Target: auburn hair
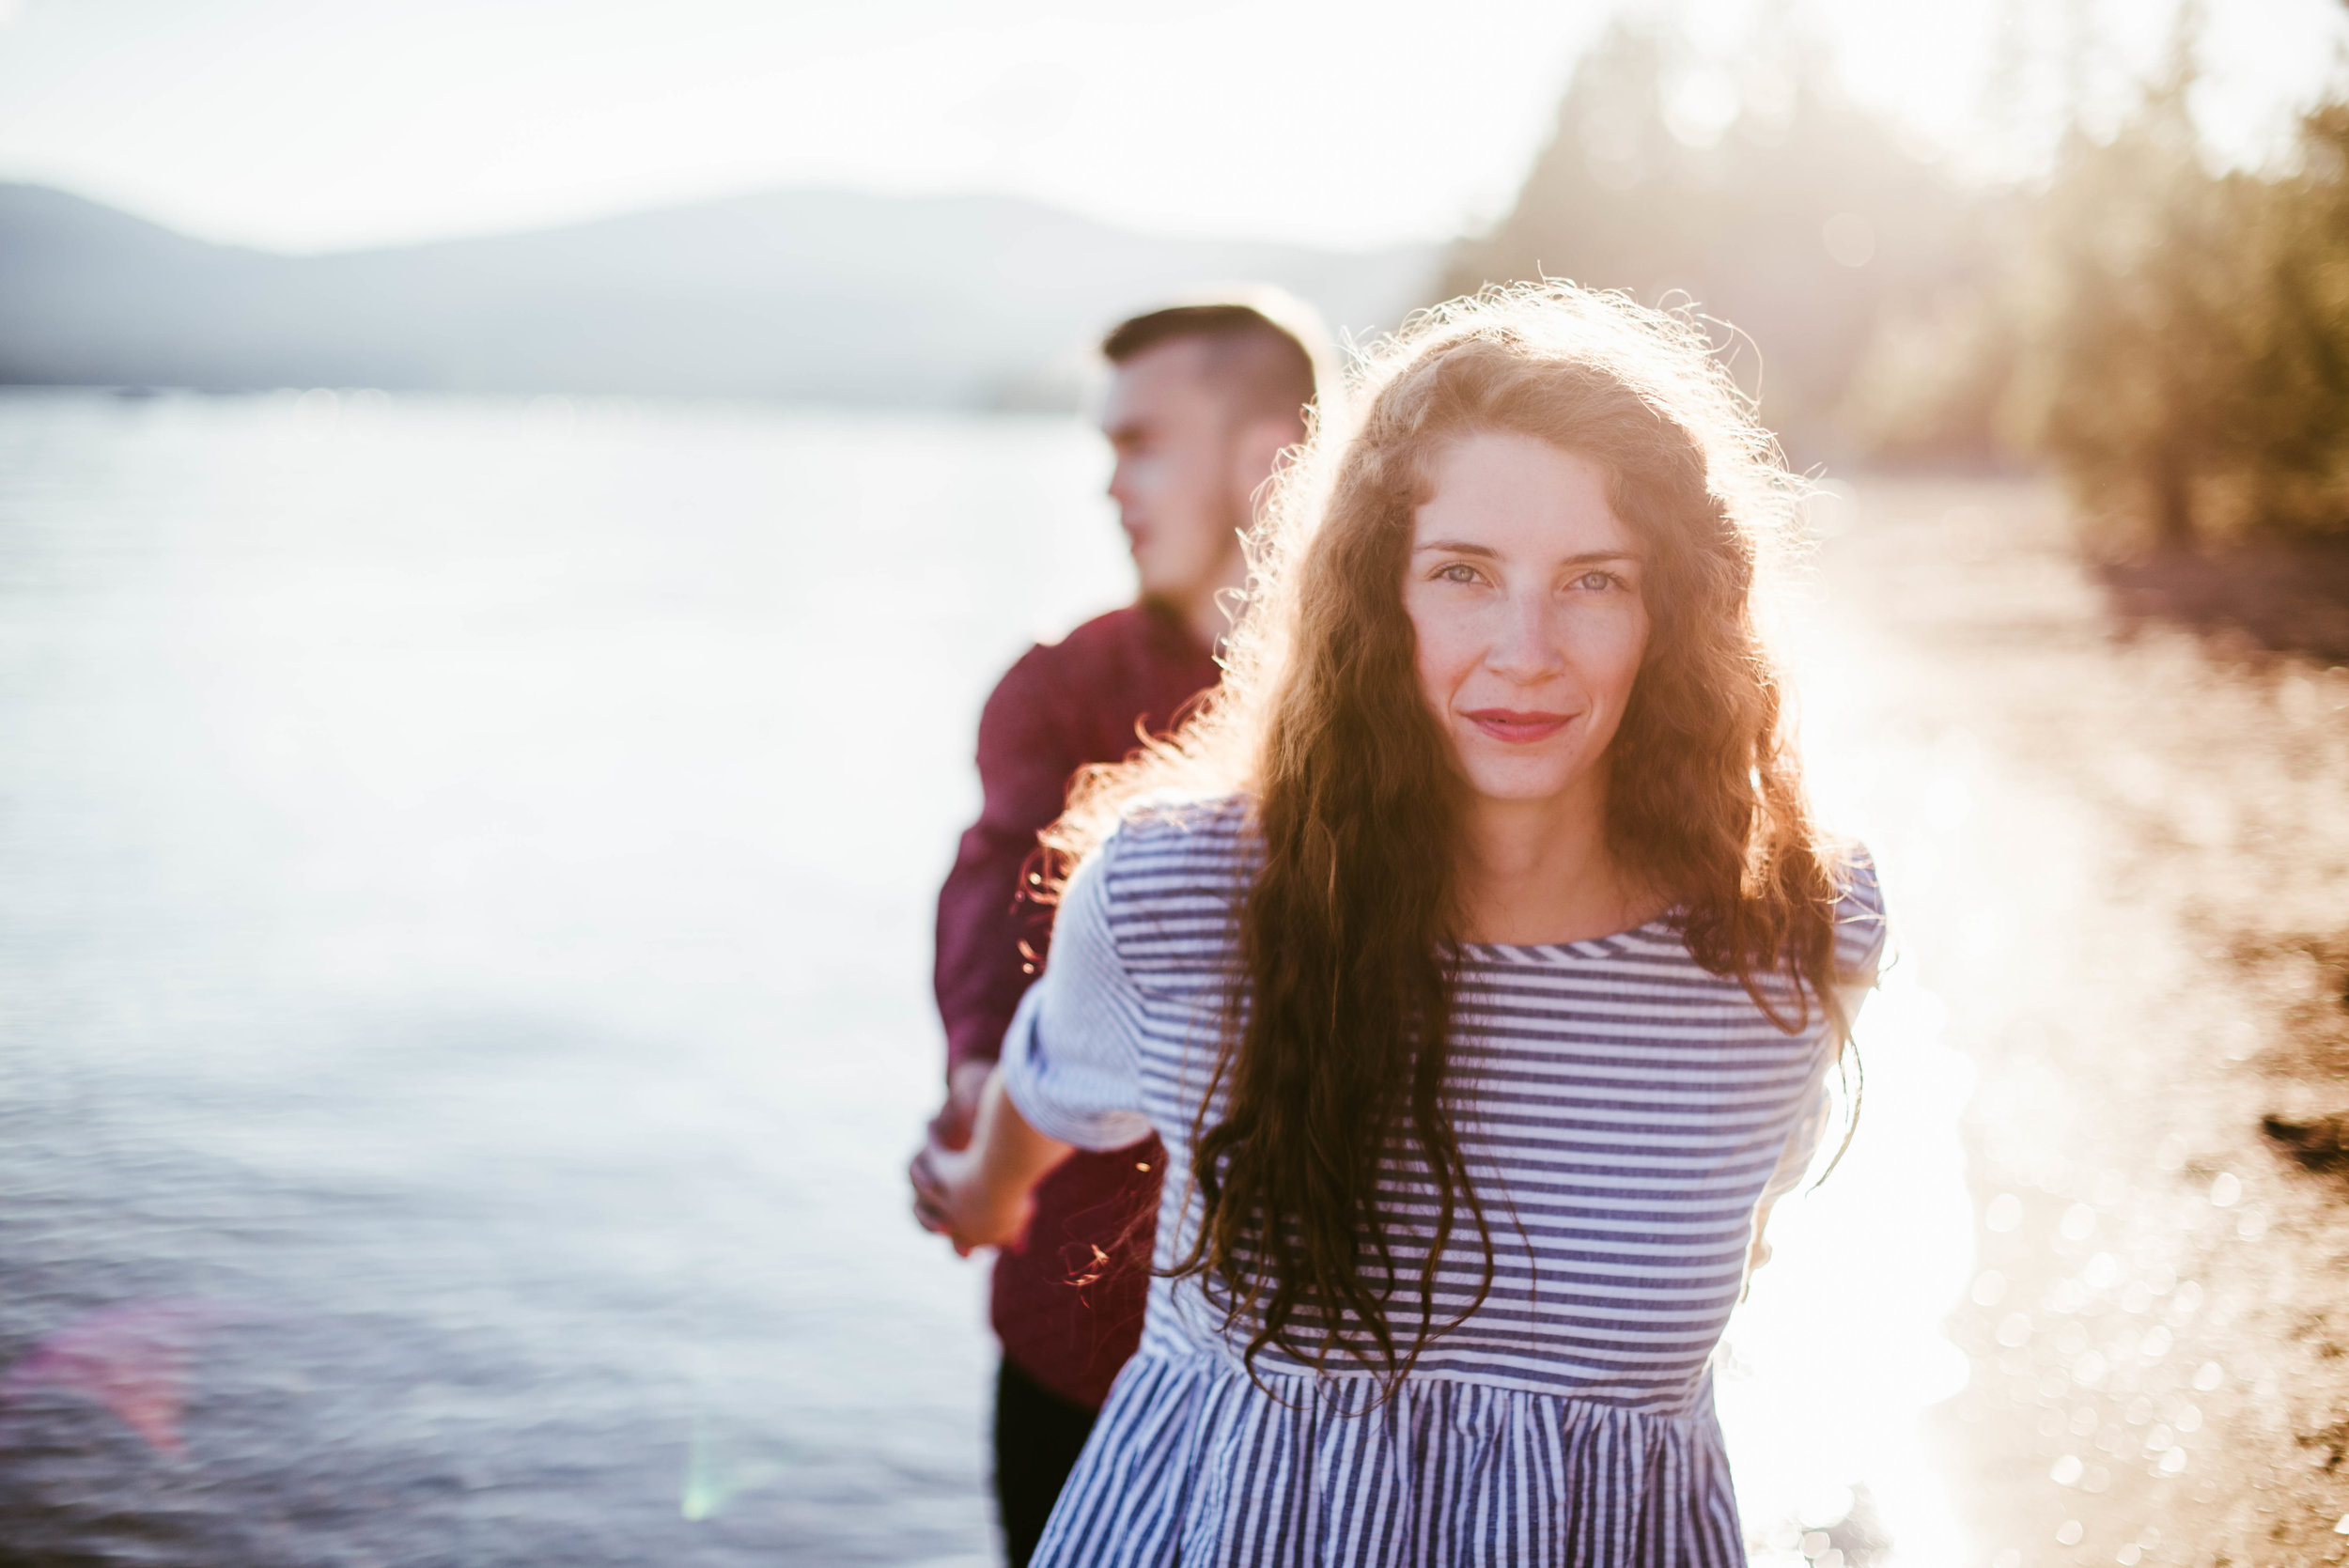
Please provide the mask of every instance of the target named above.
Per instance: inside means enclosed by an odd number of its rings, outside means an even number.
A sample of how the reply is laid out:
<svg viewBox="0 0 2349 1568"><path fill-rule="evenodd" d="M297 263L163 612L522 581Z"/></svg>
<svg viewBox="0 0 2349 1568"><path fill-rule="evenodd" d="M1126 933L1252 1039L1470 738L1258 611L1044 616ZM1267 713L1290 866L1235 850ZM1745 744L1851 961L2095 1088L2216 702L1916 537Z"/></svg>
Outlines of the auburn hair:
<svg viewBox="0 0 2349 1568"><path fill-rule="evenodd" d="M1081 779L1047 841L1064 866L1091 849L1140 799L1242 797L1260 858L1236 915L1236 962L1219 1056L1192 1131L1199 1231L1174 1274L1198 1278L1248 1339L1249 1364L1269 1344L1321 1370L1342 1356L1378 1374L1391 1391L1433 1338L1474 1310L1492 1287L1492 1234L1462 1154L1455 1115L1471 1090L1455 1073L1451 1038L1465 784L1448 737L1421 692L1402 589L1416 507L1427 499L1433 456L1469 432L1518 432L1590 458L1605 472L1611 508L1644 545L1648 648L1609 756L1608 842L1616 861L1673 901L1677 930L1700 965L1738 980L1778 1026L1796 1032L1823 1014L1843 1042L1832 953L1839 856L1814 829L1788 730L1783 680L1763 632L1761 587L1799 491L1694 317L1647 310L1622 297L1550 282L1496 289L1420 314L1360 369L1355 429L1321 428L1284 474L1251 542L1252 577L1219 691L1170 739ZM1485 1270L1468 1307L1439 1313L1436 1269L1464 1227L1478 1234ZM1419 1265L1397 1271L1397 1186L1434 1224Z"/></svg>

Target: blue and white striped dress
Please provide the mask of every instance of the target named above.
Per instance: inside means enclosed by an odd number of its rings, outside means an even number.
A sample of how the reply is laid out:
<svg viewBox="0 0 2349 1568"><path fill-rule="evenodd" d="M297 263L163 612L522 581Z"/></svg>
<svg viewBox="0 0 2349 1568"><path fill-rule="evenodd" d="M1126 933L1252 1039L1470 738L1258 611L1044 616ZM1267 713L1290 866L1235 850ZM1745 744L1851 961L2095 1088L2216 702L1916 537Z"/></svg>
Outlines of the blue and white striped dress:
<svg viewBox="0 0 2349 1568"><path fill-rule="evenodd" d="M1457 1129L1491 1229L1497 1274L1487 1300L1429 1346L1394 1399L1378 1405L1373 1380L1356 1370L1319 1375L1272 1346L1258 1355L1254 1383L1198 1281L1153 1280L1141 1349L1121 1374L1039 1545L1037 1568L1172 1564L1741 1566L1747 1559L1711 1394L1708 1362L1741 1291L1758 1206L1797 1183L1826 1124L1826 1028L1789 1036L1770 1022L1738 984L1703 970L1664 920L1602 939L1542 946L1468 945L1458 954L1455 1058L1473 1089ZM1050 1136L1091 1149L1120 1148L1156 1130L1169 1156L1155 1250L1160 1268L1185 1255L1200 1219L1188 1166L1192 1122L1219 1048L1236 910L1253 863L1243 805L1231 800L1133 815L1068 884L1046 974L1022 1001L1003 1054L1008 1093L1029 1121ZM1883 946L1883 911L1871 862L1856 854L1839 917L1840 967L1869 978ZM1438 1272L1439 1312L1465 1307L1482 1273L1479 1241L1464 1224ZM1433 1226L1396 1248L1399 1275L1423 1258ZM1411 1195L1398 1173L1388 1212Z"/></svg>

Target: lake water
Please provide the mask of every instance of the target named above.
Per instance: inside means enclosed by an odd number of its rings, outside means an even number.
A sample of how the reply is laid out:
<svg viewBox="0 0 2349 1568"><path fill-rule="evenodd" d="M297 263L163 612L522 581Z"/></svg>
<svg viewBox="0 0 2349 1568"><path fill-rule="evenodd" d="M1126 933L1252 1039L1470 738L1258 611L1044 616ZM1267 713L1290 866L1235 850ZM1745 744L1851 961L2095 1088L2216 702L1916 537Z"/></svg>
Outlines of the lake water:
<svg viewBox="0 0 2349 1568"><path fill-rule="evenodd" d="M984 1274L910 1225L899 1172L937 1091L939 1037L927 993L931 897L977 796L968 759L978 702L1016 652L1130 592L1097 437L1065 420L875 418L718 407L438 401L319 394L247 399L0 398L0 1559L194 1565L986 1562ZM1759 1560L1789 1561L1805 1528L1884 1564L1952 1561L1962 1541L1916 1419L1967 1375L1938 1327L1968 1274L1972 1232L1954 1132L1967 1081L1911 965L1871 1009L1868 1119L1844 1168L1781 1219L1775 1261L1733 1328L1720 1395ZM1828 678L1810 716L1823 795L1876 841L1898 897L1968 760L1874 727L1864 681ZM1866 667L1827 606L1803 657L1828 676Z"/></svg>

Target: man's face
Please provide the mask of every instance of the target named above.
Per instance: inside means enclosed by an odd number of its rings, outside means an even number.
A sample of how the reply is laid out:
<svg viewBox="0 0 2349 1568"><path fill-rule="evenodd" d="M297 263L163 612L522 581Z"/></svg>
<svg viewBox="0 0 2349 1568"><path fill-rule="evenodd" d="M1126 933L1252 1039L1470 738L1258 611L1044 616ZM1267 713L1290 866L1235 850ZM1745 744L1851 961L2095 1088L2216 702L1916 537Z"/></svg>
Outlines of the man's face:
<svg viewBox="0 0 2349 1568"><path fill-rule="evenodd" d="M1196 340L1175 339L1145 349L1115 367L1101 423L1116 457L1108 492L1117 502L1144 597L1190 602L1237 578L1240 553L1237 534L1249 524L1249 495L1269 472L1268 458L1243 474L1252 455L1242 424L1204 372L1204 349Z"/></svg>

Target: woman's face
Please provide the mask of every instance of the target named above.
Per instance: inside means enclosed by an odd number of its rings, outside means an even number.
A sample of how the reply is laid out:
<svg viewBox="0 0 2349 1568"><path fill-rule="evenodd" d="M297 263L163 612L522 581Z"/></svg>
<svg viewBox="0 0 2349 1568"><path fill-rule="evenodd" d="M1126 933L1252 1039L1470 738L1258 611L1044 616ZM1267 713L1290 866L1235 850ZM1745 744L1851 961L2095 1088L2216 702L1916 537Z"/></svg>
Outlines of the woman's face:
<svg viewBox="0 0 2349 1568"><path fill-rule="evenodd" d="M1631 694L1649 634L1641 545L1610 508L1603 469L1583 457L1516 432L1477 432L1455 439L1436 458L1429 498L1416 509L1403 602L1416 632L1418 673L1426 700L1451 737L1471 788L1488 800L1548 801L1604 786L1603 761Z"/></svg>

